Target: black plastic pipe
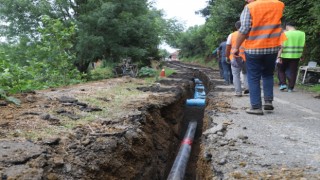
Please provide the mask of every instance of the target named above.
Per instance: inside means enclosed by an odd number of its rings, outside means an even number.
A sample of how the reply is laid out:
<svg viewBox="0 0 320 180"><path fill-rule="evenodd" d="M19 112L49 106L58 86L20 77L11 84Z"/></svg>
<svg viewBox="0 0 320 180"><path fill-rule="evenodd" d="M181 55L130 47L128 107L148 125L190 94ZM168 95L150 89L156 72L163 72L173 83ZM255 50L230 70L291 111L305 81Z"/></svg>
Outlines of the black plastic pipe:
<svg viewBox="0 0 320 180"><path fill-rule="evenodd" d="M180 148L170 172L168 178L168 180L183 180L185 173L188 161L190 156L192 145L196 130L197 124L197 122L193 121L192 121L188 123L188 128L185 135L180 147Z"/></svg>

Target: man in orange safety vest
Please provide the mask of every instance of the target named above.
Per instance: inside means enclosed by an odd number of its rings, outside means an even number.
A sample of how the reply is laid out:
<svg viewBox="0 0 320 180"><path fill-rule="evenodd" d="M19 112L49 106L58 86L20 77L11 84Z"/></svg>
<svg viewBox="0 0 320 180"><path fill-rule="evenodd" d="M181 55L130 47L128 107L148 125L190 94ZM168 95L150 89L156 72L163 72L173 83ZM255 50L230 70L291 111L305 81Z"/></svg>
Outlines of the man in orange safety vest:
<svg viewBox="0 0 320 180"><path fill-rule="evenodd" d="M273 99L273 75L277 54L283 41L287 39L282 31L281 24L281 20L284 8L284 3L278 0L257 0L248 4L247 4L242 12L240 19L241 23L241 27L237 38L236 45L232 52L236 57L239 56L239 48L243 41L245 41L246 50L245 51L247 72L250 95L250 100L251 108L245 111L250 114L263 115L260 83L261 77L263 81L264 103L264 110L269 111L275 109L272 103Z"/></svg>
<svg viewBox="0 0 320 180"><path fill-rule="evenodd" d="M236 40L239 32L237 31L241 28L241 23L242 22L238 21L234 24L237 30L229 35L227 41L226 56L230 58L229 59L231 64L231 70L233 77L233 83L235 90L235 96L241 97L242 95L241 81L240 74L242 71L243 78L244 90L244 94L248 94L249 93L248 86L246 69L245 64L245 53L244 55L245 47L243 42L241 46L240 45L239 56L241 57L234 57L230 52L231 49L235 47L236 43Z"/></svg>

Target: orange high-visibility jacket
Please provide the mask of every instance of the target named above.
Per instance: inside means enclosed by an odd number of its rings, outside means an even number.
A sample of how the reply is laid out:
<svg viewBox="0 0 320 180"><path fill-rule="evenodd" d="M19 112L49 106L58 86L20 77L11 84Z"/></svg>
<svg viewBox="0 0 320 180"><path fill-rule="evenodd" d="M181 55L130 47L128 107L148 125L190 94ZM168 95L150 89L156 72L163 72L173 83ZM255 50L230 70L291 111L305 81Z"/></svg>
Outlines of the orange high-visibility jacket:
<svg viewBox="0 0 320 180"><path fill-rule="evenodd" d="M240 32L236 31L232 33L231 36L231 48L235 48L236 44L236 42L238 35L238 33ZM244 52L245 50L245 41L244 41L239 48L239 56L241 56L244 61L246 60ZM229 58L231 61L233 58L233 56L231 52Z"/></svg>
<svg viewBox="0 0 320 180"><path fill-rule="evenodd" d="M284 7L284 3L278 0L257 0L247 5L251 15L252 21L252 27L250 31L246 40L246 48L249 49L270 48L280 46L285 39L286 41L286 36L282 31L281 24L281 20L283 13Z"/></svg>

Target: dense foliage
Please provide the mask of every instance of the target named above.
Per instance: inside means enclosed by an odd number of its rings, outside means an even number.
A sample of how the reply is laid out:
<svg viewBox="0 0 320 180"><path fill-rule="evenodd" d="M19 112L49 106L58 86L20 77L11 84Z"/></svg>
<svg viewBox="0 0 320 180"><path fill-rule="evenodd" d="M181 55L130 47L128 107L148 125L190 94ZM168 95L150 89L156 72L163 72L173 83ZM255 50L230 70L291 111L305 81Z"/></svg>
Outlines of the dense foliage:
<svg viewBox="0 0 320 180"><path fill-rule="evenodd" d="M205 28L204 26L193 26L195 27L190 27L186 32L182 33L177 41L180 50L181 50L179 55L182 57L192 57L201 54L205 54L208 48L205 43L205 39L206 35Z"/></svg>
<svg viewBox="0 0 320 180"><path fill-rule="evenodd" d="M151 3L146 0L57 0L0 0L0 36L6 38L6 42L0 44L0 87L4 90L15 93L32 89L38 89L81 82L85 76L89 81L103 77L110 77L110 68L106 70L100 69L87 74L91 63L101 60L110 65L120 62L123 58L131 57L133 61L142 64L148 64L151 57L156 58L164 55L163 51L158 51L159 44L165 40L172 39L178 32L182 31L183 26L173 19L164 19L162 12L153 8Z"/></svg>
<svg viewBox="0 0 320 180"><path fill-rule="evenodd" d="M3 90L9 91L14 93L19 92L58 86L80 82L81 80L80 72L76 70L72 63L72 59L76 56L69 49L73 47L70 41L75 32L74 26L70 26L69 28L65 28L60 20L53 20L44 15L41 21L47 28L40 27L35 31L40 36L37 41L30 42L28 38L21 38L20 43L4 44L0 45L0 83Z"/></svg>

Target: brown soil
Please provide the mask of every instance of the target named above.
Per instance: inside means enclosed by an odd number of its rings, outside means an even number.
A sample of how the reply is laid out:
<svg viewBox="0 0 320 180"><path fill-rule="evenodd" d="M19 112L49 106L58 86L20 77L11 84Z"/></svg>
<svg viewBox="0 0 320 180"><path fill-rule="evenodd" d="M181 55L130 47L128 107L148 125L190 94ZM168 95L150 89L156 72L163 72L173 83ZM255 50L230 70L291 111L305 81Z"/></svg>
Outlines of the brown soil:
<svg viewBox="0 0 320 180"><path fill-rule="evenodd" d="M179 140L178 136L182 119L183 110L181 107L190 93L193 85L192 77L182 75L178 73L179 79L164 79L156 84L147 84L144 80L125 77L82 84L15 95L22 102L21 106L3 103L0 107L0 175L2 179L132 179L164 179L166 167L170 161L171 154Z"/></svg>

